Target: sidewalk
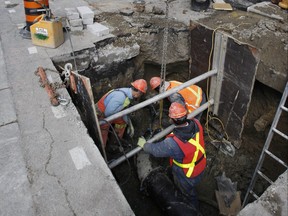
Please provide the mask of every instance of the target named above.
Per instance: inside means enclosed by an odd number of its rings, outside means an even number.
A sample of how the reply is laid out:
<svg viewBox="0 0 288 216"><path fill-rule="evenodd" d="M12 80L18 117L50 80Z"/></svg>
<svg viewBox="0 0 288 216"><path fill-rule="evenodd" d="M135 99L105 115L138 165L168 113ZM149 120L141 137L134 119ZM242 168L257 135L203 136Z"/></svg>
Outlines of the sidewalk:
<svg viewBox="0 0 288 216"><path fill-rule="evenodd" d="M18 27L25 22L23 0L15 0L10 3L18 5L9 9L3 0L0 4L0 101L0 171L1 175L0 182L0 215L19 215L23 216L44 215L135 215L130 207L112 174L89 135L75 107L71 102L66 106L52 107L46 92L39 84L39 77L33 74L39 66L55 70L54 66L50 58L57 54L57 49L52 51L43 47L34 47L30 40L23 39L19 33ZM59 80L58 74L48 71L46 76L50 76L52 80ZM58 91L61 96L70 99L65 88ZM76 1L79 6L88 4L81 1Z"/></svg>

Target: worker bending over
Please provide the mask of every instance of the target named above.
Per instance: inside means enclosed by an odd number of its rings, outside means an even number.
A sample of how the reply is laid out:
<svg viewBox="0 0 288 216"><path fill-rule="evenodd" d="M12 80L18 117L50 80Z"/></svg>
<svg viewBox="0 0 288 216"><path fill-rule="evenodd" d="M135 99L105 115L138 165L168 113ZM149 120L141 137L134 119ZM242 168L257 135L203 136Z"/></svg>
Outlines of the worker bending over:
<svg viewBox="0 0 288 216"><path fill-rule="evenodd" d="M127 88L121 88L112 90L105 94L95 105L97 114L99 120L103 120L103 119L121 111L126 108L127 108L131 101L130 100L139 98L146 93L147 89L147 82L143 79L138 79L131 83L131 87ZM114 129L117 134L119 138L122 138L124 134L127 123L128 125L128 133L132 138L134 134L134 128L130 119L127 115L113 120L106 124L100 125L103 142L105 147L107 142L110 125L114 125Z"/></svg>
<svg viewBox="0 0 288 216"><path fill-rule="evenodd" d="M199 86L196 85L192 85L179 91L169 96L168 99L170 103L177 102L181 104L185 104L186 107L189 113L190 113L197 109L198 108L207 101L206 96L204 92ZM160 87L161 82L161 78L159 77L152 77L150 80L150 85L151 89L156 91L159 93L162 87ZM162 86L164 85L164 91L167 91L182 84L184 84L183 83L176 81L165 81ZM200 121L202 115L202 111L201 113L194 117L196 118Z"/></svg>
<svg viewBox="0 0 288 216"><path fill-rule="evenodd" d="M138 140L138 146L142 147L144 151L156 157L170 157L170 164L172 168L173 179L175 184L188 199L195 208L198 209L198 203L195 186L199 183L203 175L206 164L206 157L203 130L201 125L197 119L193 119L191 120L187 119L187 111L185 107L177 102L173 102L169 109L169 117L171 118L175 125L174 131L162 141L154 143L146 143L146 141L142 136Z"/></svg>

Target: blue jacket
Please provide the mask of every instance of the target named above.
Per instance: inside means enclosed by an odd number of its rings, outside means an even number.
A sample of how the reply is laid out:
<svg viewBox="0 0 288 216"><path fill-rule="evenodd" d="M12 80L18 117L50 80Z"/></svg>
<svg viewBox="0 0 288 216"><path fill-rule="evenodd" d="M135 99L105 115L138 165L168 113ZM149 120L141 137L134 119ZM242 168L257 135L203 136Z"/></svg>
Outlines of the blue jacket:
<svg viewBox="0 0 288 216"><path fill-rule="evenodd" d="M132 93L132 89L130 88L118 88L120 89L116 89L109 94L107 96L104 101L105 107L106 107L105 112L105 117L107 117L119 112L123 110L126 107L123 107L126 98L127 96L130 100L133 99ZM128 122L128 116L126 115L122 117L127 124Z"/></svg>

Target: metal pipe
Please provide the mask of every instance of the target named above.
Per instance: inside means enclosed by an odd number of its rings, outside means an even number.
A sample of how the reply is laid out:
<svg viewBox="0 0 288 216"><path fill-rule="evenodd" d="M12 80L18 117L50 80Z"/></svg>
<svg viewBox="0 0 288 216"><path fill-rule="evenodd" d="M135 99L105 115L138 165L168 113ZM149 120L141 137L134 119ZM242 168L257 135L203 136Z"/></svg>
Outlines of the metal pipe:
<svg viewBox="0 0 288 216"><path fill-rule="evenodd" d="M122 156L115 160L109 164L108 165L110 169L111 169L115 167L124 161L128 158L129 158L141 151L142 149L141 147L137 146L137 147L129 152L124 156ZM153 137L146 142L148 143L152 143L160 139L171 132L174 129L175 125L173 124L166 128L162 131L158 133ZM214 104L214 99L210 99L209 101L202 105L197 109L189 114L187 118L191 119L192 118L200 113L209 107L209 106Z"/></svg>
<svg viewBox="0 0 288 216"><path fill-rule="evenodd" d="M176 92L192 85L213 75L217 74L217 70L215 69L214 69L207 72L206 73L192 79L180 85L162 93L151 98L147 100L133 106L115 114L108 117L104 119L105 121L100 121L100 125L106 124L104 123L107 121L109 121L109 122L125 115L135 111L146 106L165 98Z"/></svg>

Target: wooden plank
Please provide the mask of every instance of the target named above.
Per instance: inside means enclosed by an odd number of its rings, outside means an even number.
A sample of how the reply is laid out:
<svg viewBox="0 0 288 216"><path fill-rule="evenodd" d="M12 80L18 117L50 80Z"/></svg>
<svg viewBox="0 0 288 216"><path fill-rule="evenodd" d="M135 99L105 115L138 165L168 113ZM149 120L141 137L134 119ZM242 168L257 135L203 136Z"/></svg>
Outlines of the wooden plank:
<svg viewBox="0 0 288 216"><path fill-rule="evenodd" d="M87 127L89 134L92 138L103 156L105 157L105 153L102 148L97 126L98 125L97 121L97 115L96 115L94 102L92 89L91 88L90 79L84 76L82 76L73 72L72 73L74 77L77 90L77 94L71 89L70 88L69 92L74 103L78 110L82 120L86 127Z"/></svg>
<svg viewBox="0 0 288 216"><path fill-rule="evenodd" d="M241 197L240 199L241 192L239 191L237 191L236 196L234 200L229 207L226 206L224 200L219 191L215 191L217 202L219 207L219 211L220 215L235 216L240 212L241 208Z"/></svg>

